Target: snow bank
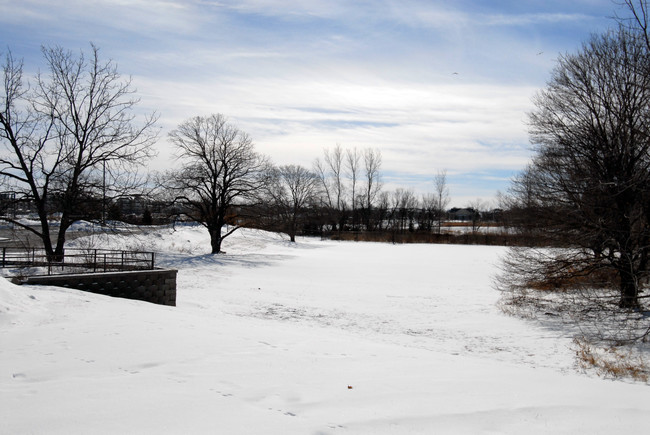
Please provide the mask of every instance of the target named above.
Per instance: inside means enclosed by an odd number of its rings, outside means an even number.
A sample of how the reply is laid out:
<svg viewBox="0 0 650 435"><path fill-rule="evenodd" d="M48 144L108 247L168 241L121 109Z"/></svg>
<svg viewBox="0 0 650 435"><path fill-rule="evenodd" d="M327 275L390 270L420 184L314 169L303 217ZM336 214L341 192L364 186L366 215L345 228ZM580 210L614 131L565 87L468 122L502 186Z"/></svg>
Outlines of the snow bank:
<svg viewBox="0 0 650 435"><path fill-rule="evenodd" d="M25 292L25 289L13 284L5 278L0 276L0 323L2 323L2 318L8 315L13 315L23 313L28 310L32 304L34 297Z"/></svg>

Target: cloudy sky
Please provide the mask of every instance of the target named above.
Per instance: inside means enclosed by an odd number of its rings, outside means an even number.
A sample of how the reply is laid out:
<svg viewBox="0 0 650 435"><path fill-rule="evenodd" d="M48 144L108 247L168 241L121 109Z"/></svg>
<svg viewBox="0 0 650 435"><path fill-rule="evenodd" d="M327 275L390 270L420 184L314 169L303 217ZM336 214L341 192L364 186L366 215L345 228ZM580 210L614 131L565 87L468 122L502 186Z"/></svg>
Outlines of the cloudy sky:
<svg viewBox="0 0 650 435"><path fill-rule="evenodd" d="M73 50L88 50L90 41L98 46L104 59L115 59L121 73L131 77L141 99L139 110L160 113L159 156L152 166L162 169L173 164L166 134L183 120L196 115L221 113L251 135L259 151L269 155L278 164L296 163L308 166L327 149L339 144L344 148L378 148L383 156L383 176L386 188L407 187L421 193L433 190L431 180L437 170L447 170L453 205L463 206L475 198L492 199L497 190L507 191L508 179L524 167L531 154L526 125L526 112L531 110L531 95L544 86L559 53L574 52L589 35L613 26L612 15L623 13L612 0L312 0L294 1L272 0L0 0L0 50L10 49L31 72L43 67L39 46L57 44Z"/></svg>

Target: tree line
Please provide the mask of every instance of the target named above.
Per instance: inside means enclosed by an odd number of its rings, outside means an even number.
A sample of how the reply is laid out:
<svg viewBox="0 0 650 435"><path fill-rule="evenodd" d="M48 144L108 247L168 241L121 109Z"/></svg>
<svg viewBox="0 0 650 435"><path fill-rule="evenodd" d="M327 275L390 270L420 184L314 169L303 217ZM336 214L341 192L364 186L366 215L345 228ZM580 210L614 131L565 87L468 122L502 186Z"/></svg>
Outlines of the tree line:
<svg viewBox="0 0 650 435"><path fill-rule="evenodd" d="M168 137L175 149L175 168L158 174L140 174L155 151L154 146L160 134L155 112L139 120L134 113L139 101L130 80L120 75L114 62L101 59L98 47L91 44L90 53L75 53L58 46L41 48L47 69L32 78L25 77L23 62L7 52L3 66L3 84L0 105L0 138L3 151L0 157L0 177L5 207L12 200L32 203L38 217L38 226L26 223L6 212L1 218L38 235L50 260L63 259L67 231L75 221L100 214L103 221L109 215L120 215L114 209L121 199L137 194L168 205L168 212L203 224L209 232L213 254L220 252L223 239L242 226L255 226L286 232L293 242L297 234L307 231L402 231L418 229L439 232L449 197L445 171L438 172L434 180L435 192L418 198L412 190L398 188L392 192L383 191L381 177L382 155L378 149L345 149L339 145L324 151L322 157L316 158L311 168L293 164L276 166L270 158L256 151L251 137L220 114L191 117L169 132ZM54 227L50 218L54 212L59 218Z"/></svg>

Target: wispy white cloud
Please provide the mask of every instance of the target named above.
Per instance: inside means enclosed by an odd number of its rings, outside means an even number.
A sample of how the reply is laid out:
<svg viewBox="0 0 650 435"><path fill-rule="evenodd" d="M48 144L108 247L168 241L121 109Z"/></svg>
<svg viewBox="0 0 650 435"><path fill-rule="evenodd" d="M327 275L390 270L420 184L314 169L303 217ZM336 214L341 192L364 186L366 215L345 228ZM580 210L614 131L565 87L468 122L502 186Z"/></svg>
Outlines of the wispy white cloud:
<svg viewBox="0 0 650 435"><path fill-rule="evenodd" d="M219 6L224 7L244 13L263 14L263 15L287 18L302 16L325 18L331 19L343 16L352 8L361 7L367 7L372 5L372 3L366 2L359 2L355 5L343 0L305 0L297 2L290 2L279 0L243 0L239 1L226 1L218 2Z"/></svg>
<svg viewBox="0 0 650 435"><path fill-rule="evenodd" d="M31 24L56 26L74 21L77 25L96 26L101 25L111 28L134 31L145 31L149 29L191 29L190 22L198 17L192 13L192 20L188 19L192 10L185 2L169 0L70 0L63 2L54 2L46 0L24 0L17 2L10 0L1 0L0 4L4 10L12 12L7 14L2 14L0 21L9 22L24 22L28 20L36 20ZM79 29L67 28L69 32L73 33ZM49 30L42 27L43 31Z"/></svg>
<svg viewBox="0 0 650 435"><path fill-rule="evenodd" d="M483 15L472 21L476 24L492 26L528 26L536 24L571 23L580 23L593 18L587 14L577 13L570 14L562 13L526 13L524 14L493 14Z"/></svg>
<svg viewBox="0 0 650 435"><path fill-rule="evenodd" d="M543 85L556 53L579 45L581 35L588 36L598 12L611 9L610 0L577 0L571 4L553 0L542 2L503 2L503 8L475 0L457 2L413 0L308 0L297 2L278 0L70 0L62 3L45 0L0 0L0 9L13 12L0 15L0 36L9 46L18 45L23 49L59 42L72 49L85 48L90 40L98 44L105 56L115 59L123 73L132 76L142 98L141 111L159 111L165 133L190 116L221 112L251 134L260 149L279 163L299 163L307 165L326 148L336 145L380 148L384 155L384 170L418 187L438 169L447 168L451 177L473 183L468 189L485 189L524 165L529 156L524 114L531 108L530 96ZM169 146L162 135L158 168L168 164ZM477 184L471 173L491 181ZM588 9L582 3L594 3Z"/></svg>
<svg viewBox="0 0 650 435"><path fill-rule="evenodd" d="M279 163L298 163L310 165L312 160L322 154L322 150L338 143L350 147L378 147L383 153L389 170L420 175L433 174L437 167L460 173L486 169L514 169L522 167L529 155L523 113L530 108L530 98L534 89L518 87L466 85L418 85L373 82L366 84L332 80L316 81L293 79L261 78L232 80L227 83L191 85L157 82L148 83L144 90L151 95L158 89L169 89L165 98L176 103L172 112L163 113L163 120L170 128L189 116L219 112L226 114L254 137L261 151L268 153ZM151 106L168 105L152 100Z"/></svg>

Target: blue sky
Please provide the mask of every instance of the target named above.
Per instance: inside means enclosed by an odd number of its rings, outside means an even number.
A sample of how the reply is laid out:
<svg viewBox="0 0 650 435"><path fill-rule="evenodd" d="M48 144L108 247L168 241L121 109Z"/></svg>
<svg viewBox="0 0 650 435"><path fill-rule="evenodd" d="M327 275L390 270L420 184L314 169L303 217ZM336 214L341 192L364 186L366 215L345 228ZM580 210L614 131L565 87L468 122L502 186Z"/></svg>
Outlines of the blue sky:
<svg viewBox="0 0 650 435"><path fill-rule="evenodd" d="M531 96L545 85L559 53L574 52L589 35L615 25L609 17L622 12L612 0L427 1L407 0L350 1L328 0L281 1L277 0L177 0L0 0L0 50L11 49L15 57L24 58L27 69L32 72L43 66L39 46L57 44L73 50L87 50L91 41L98 46L104 59L115 59L122 74L131 76L142 100L138 110L159 112L161 132L154 168L162 169L173 164L166 134L183 120L196 115L222 113L252 136L257 148L279 164L297 163L307 166L328 147L375 147L382 151L385 188L406 187L421 193L433 190L431 179L438 170L447 170L453 205L462 206L479 197L491 201L497 190L506 191L509 178L523 168L531 155L525 114L532 109Z"/></svg>

